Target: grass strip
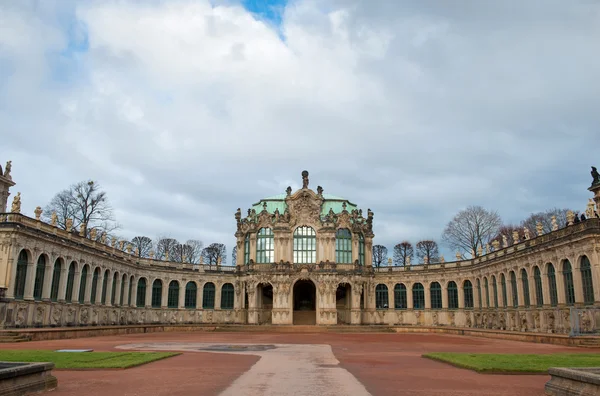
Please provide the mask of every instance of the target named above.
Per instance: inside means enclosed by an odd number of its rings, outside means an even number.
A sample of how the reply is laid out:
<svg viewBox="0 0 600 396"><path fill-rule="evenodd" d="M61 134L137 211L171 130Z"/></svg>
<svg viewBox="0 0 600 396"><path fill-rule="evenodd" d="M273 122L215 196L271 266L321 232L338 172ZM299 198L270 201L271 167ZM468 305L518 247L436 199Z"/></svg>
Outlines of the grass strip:
<svg viewBox="0 0 600 396"><path fill-rule="evenodd" d="M58 369L86 369L129 368L174 356L179 355L179 353L165 352L60 352L40 350L0 350L0 361L15 362L53 362Z"/></svg>
<svg viewBox="0 0 600 396"><path fill-rule="evenodd" d="M546 373L550 367L600 367L600 354L575 354L569 353L547 354L484 354L462 353L430 353L422 355L423 357L451 364L458 367L472 370L483 373Z"/></svg>

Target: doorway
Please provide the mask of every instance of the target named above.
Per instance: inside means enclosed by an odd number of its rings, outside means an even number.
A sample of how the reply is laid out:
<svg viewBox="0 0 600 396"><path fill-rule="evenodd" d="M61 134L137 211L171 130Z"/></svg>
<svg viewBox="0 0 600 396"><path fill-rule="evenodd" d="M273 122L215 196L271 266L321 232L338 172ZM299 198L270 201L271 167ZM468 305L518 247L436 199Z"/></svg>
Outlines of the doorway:
<svg viewBox="0 0 600 396"><path fill-rule="evenodd" d="M272 322L273 293L273 289L272 285L267 283L268 284L259 284L257 287L257 304L256 304L258 311L258 324L271 324Z"/></svg>
<svg viewBox="0 0 600 396"><path fill-rule="evenodd" d="M300 280L295 283L293 290L293 324L302 325L316 325L316 288L314 283L309 280Z"/></svg>

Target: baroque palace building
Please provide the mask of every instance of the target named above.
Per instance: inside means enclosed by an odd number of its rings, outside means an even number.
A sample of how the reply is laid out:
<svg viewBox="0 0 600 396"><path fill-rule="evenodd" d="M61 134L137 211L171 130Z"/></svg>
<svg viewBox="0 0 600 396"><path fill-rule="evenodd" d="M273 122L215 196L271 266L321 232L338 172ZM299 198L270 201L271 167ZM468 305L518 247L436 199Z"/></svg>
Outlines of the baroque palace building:
<svg viewBox="0 0 600 396"><path fill-rule="evenodd" d="M544 234L542 228L525 231L525 240L496 242L475 258L391 267L374 268L372 264L373 212L367 209L366 215L351 201L324 193L320 186L314 191L309 188L308 172L302 172L303 187L294 193L289 186L284 194L260 200L243 216L240 208L235 214L238 264L234 267L172 262L137 257L127 242L111 240L91 229L89 237L74 230L63 230L40 220L42 209L37 207L34 219L21 214L20 192L16 195L8 211L9 188L14 186L9 162L4 172L0 171L0 322L3 328L148 324L306 324L329 325L452 326L503 330L569 334L575 325L582 331L594 331L599 327L600 283L600 220L595 212L600 205L600 178L596 171L590 191L595 195L586 206L586 219L578 222L571 212L567 224L555 224L552 232Z"/></svg>

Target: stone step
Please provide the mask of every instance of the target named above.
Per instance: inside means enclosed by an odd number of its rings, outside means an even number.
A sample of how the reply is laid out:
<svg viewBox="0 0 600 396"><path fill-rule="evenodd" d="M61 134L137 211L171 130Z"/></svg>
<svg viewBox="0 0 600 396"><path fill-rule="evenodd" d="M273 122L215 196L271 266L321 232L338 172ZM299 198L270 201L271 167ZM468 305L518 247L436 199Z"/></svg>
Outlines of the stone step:
<svg viewBox="0 0 600 396"><path fill-rule="evenodd" d="M396 333L392 327L373 325L374 326L360 325L335 325L331 326L311 325L227 325L222 326L216 326L213 331L226 332L265 332L265 331L277 333L364 333Z"/></svg>
<svg viewBox="0 0 600 396"><path fill-rule="evenodd" d="M30 337L16 333L0 333L0 343L22 342L25 342L30 341Z"/></svg>

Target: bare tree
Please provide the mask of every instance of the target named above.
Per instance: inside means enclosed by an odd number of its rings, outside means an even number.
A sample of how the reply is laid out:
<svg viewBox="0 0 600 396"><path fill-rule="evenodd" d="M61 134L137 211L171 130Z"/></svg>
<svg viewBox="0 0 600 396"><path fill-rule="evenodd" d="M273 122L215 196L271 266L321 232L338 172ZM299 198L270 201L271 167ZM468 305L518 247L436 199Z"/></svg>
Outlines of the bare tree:
<svg viewBox="0 0 600 396"><path fill-rule="evenodd" d="M524 232L523 227L509 224L501 226L497 233L492 240L497 240L502 248L503 244L503 240L505 236L510 245L511 244L518 243L519 241L524 239ZM513 236L515 231L518 233L518 241L515 241Z"/></svg>
<svg viewBox="0 0 600 396"><path fill-rule="evenodd" d="M542 224L544 233L550 233L552 230L552 216L556 216L557 223L560 229L566 226L567 220L566 215L569 209L565 209L553 208L543 212L533 213L526 219L520 224L524 227L527 227L532 233L532 235L535 235L537 224L538 222ZM574 213L577 211L573 211Z"/></svg>
<svg viewBox="0 0 600 396"><path fill-rule="evenodd" d="M200 240L189 240L185 243L174 246L173 255L173 261L179 262L194 263L198 262L202 252L203 244Z"/></svg>
<svg viewBox="0 0 600 396"><path fill-rule="evenodd" d="M149 253L153 248L153 244L152 240L148 237L144 236L135 236L131 241L134 250L134 252L136 248L138 252L138 257L142 257L145 258L149 257Z"/></svg>
<svg viewBox="0 0 600 396"><path fill-rule="evenodd" d="M373 245L372 250L372 257L373 265L378 268L385 264L387 261L387 257L388 251L386 247L382 245Z"/></svg>
<svg viewBox="0 0 600 396"><path fill-rule="evenodd" d="M176 246L181 244L175 239L167 237L159 237L155 245L156 247L155 258L159 260L164 260L168 258L169 261L173 261L174 257L176 259L177 254L176 250Z"/></svg>
<svg viewBox="0 0 600 396"><path fill-rule="evenodd" d="M438 245L435 241L431 240L421 240L416 245L416 251L417 257L424 262L431 263L436 263L439 259L439 250Z"/></svg>
<svg viewBox="0 0 600 396"><path fill-rule="evenodd" d="M402 242L394 246L393 255L393 261L395 266L405 266L409 257L412 259L414 252L413 246L410 242L406 241L402 241Z"/></svg>
<svg viewBox="0 0 600 396"><path fill-rule="evenodd" d="M100 235L105 232L109 234L120 227L115 221L112 208L108 201L106 192L102 191L100 185L94 181L90 180L79 182L56 194L45 208L43 214L43 219L48 222L52 220L52 215L55 211L57 215L57 226L66 231L67 218L73 219L73 229L84 227L85 236L89 236L89 230L95 227Z"/></svg>
<svg viewBox="0 0 600 396"><path fill-rule="evenodd" d="M226 264L226 246L221 243L213 243L208 246L202 250L201 255L205 264L214 265L218 264L221 258L221 264Z"/></svg>
<svg viewBox="0 0 600 396"><path fill-rule="evenodd" d="M488 243L497 235L502 223L501 219L497 212L493 211L489 211L480 206L470 206L464 210L460 211L447 225L443 233L442 238L449 246L458 250L470 254L474 251L476 257L478 253L478 247L482 248Z"/></svg>
<svg viewBox="0 0 600 396"><path fill-rule="evenodd" d="M233 248L235 249L232 249L232 260L231 264L232 266L236 266L237 262L237 249Z"/></svg>

